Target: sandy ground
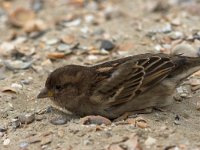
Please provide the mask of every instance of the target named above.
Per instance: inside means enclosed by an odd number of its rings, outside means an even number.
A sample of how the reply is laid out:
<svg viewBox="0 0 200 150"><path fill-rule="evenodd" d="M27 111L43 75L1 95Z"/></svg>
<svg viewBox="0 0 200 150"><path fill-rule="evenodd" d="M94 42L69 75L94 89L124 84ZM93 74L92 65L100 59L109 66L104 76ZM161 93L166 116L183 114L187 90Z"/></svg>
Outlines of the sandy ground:
<svg viewBox="0 0 200 150"><path fill-rule="evenodd" d="M99 2L89 1L82 7L82 1L71 0L72 4L67 4L68 0L50 1L45 1L41 10L37 13L37 17L45 22L48 29L45 33L38 37L32 39L22 27L18 28L13 27L9 21L8 13L19 7L23 7L30 8L30 1L20 0L5 1L1 0L0 4L4 13L0 16L1 25L0 26L0 40L1 44L4 42L13 43L18 37L25 37L26 40L18 44L20 48L28 47L28 52L35 48L34 54L28 54L22 57L16 57L10 50L4 56L5 48L0 50L1 61L21 59L33 60L32 66L27 69L8 69L2 64L0 74L1 79L0 84L1 89L0 98L0 150L4 149L9 150L13 149L28 150L34 149L55 150L104 150L102 149L131 150L135 149L142 150L150 149L165 150L173 149L180 150L195 150L200 149L200 121L199 100L200 90L191 91L191 85L187 86L188 92L185 98L180 101L175 101L166 111L155 111L150 114L137 115L141 117L147 126L139 126L128 122L113 123L108 126L103 125L99 126L95 125L82 125L79 118L69 117L69 121L63 125L54 125L50 122L51 118L56 116L54 112L42 111L54 105L47 99L37 100L36 97L40 89L44 86L45 80L50 72L56 68L68 64L94 64L105 60L109 60L139 53L164 51L168 53L171 46L182 43L190 44L196 50L199 46L199 39L193 40L188 40L200 27L200 20L199 16L200 12L200 3L193 1L178 1L174 0L165 2L149 0L141 0L105 1ZM79 42L79 46L76 51L61 59L49 59L48 54L56 51L56 47L59 46L59 42L48 45L49 40L59 39L64 35L71 35L75 36L75 40ZM99 39L108 39L114 42L117 48L107 54L93 54L91 49L99 48ZM36 113L34 121L28 124L22 124L16 119L19 115ZM79 19L82 21L76 25L67 26L59 25L62 20L71 17L70 21ZM169 39L170 35L178 31L183 34L183 37L175 39ZM9 38L16 31L16 38L13 40ZM93 20L86 19L89 15L93 16ZM170 24L170 29L167 31Z"/></svg>

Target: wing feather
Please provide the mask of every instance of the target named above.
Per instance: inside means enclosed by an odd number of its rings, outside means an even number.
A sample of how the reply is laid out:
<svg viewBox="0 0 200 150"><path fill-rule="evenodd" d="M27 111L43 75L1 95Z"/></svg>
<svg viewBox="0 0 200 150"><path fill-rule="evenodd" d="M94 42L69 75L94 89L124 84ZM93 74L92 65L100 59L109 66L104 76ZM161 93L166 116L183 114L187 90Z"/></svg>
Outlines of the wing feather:
<svg viewBox="0 0 200 150"><path fill-rule="evenodd" d="M135 97L149 89L153 86L157 84L167 77L174 68L175 67L174 63L170 59L170 58L165 55L149 55L147 56L144 55L142 58L132 58L130 57L124 61L122 61L117 65L117 61L113 61L114 67L111 67L108 72L97 72L98 76L96 77L102 80L97 82L95 88L96 89L92 96L91 101L105 105L108 105L109 107L119 105L127 102L134 99ZM111 64L103 65L107 67L112 66L112 62ZM99 69L96 65L95 67L99 70L107 70L105 69Z"/></svg>

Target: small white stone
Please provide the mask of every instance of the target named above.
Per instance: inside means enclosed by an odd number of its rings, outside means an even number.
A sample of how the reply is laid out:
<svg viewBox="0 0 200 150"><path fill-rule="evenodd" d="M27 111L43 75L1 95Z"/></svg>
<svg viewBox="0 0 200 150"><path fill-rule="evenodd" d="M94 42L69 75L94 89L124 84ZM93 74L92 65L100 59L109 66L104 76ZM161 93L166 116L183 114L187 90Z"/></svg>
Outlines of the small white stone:
<svg viewBox="0 0 200 150"><path fill-rule="evenodd" d="M55 39L50 39L46 40L46 44L50 45L54 45L58 43L58 39L54 38Z"/></svg>
<svg viewBox="0 0 200 150"><path fill-rule="evenodd" d="M181 85L180 87L176 88L177 92L179 93L183 93L184 91Z"/></svg>
<svg viewBox="0 0 200 150"><path fill-rule="evenodd" d="M33 79L33 77L29 76L28 79L30 81L34 80Z"/></svg>
<svg viewBox="0 0 200 150"><path fill-rule="evenodd" d="M174 146L174 150L180 150L180 148L176 146L175 148Z"/></svg>
<svg viewBox="0 0 200 150"><path fill-rule="evenodd" d="M3 137L4 135L4 133L2 132L0 132L0 137Z"/></svg>
<svg viewBox="0 0 200 150"><path fill-rule="evenodd" d="M3 50L10 51L15 49L15 48L14 44L7 42L3 42L0 46L1 49Z"/></svg>
<svg viewBox="0 0 200 150"><path fill-rule="evenodd" d="M15 45L9 42L3 42L0 46L0 51L2 55L6 55L6 56L11 54L11 52L15 49Z"/></svg>
<svg viewBox="0 0 200 150"><path fill-rule="evenodd" d="M3 142L4 147L5 146L10 144L10 139L6 138L8 139L5 139Z"/></svg>
<svg viewBox="0 0 200 150"><path fill-rule="evenodd" d="M91 15L86 15L85 17L85 21L88 23L93 23L94 19L94 16L90 14Z"/></svg>
<svg viewBox="0 0 200 150"><path fill-rule="evenodd" d="M190 86L191 85L185 85L185 86L181 86L177 88L176 87L177 92L180 96L181 97L185 97L186 98L191 97L190 92L192 92L188 90L190 89L186 86Z"/></svg>
<svg viewBox="0 0 200 150"><path fill-rule="evenodd" d="M90 139L87 139L83 141L83 144L86 145L91 145L92 143Z"/></svg>
<svg viewBox="0 0 200 150"><path fill-rule="evenodd" d="M17 83L13 83L12 82L11 87L17 89L22 89L22 85Z"/></svg>
<svg viewBox="0 0 200 150"><path fill-rule="evenodd" d="M14 44L21 44L27 41L27 38L22 36L20 38L19 36L16 40L15 38Z"/></svg>
<svg viewBox="0 0 200 150"><path fill-rule="evenodd" d="M171 45L169 44L163 44L163 48L167 49L171 49Z"/></svg>
<svg viewBox="0 0 200 150"><path fill-rule="evenodd" d="M89 32L89 28L88 27L84 27L80 29L82 33L88 34L87 33Z"/></svg>
<svg viewBox="0 0 200 150"><path fill-rule="evenodd" d="M145 142L146 147L147 146L150 146L156 143L157 140L149 136Z"/></svg>
<svg viewBox="0 0 200 150"><path fill-rule="evenodd" d="M98 58L98 56L94 55L89 55L88 58L88 60L97 60Z"/></svg>
<svg viewBox="0 0 200 150"><path fill-rule="evenodd" d="M166 23L166 24L156 27L152 27L154 28L149 30L151 31L148 32L155 33L167 33L172 31L172 27L170 23Z"/></svg>
<svg viewBox="0 0 200 150"><path fill-rule="evenodd" d="M176 40L184 37L183 33L178 31L174 31L176 32L171 32L169 35L170 38L174 40Z"/></svg>
<svg viewBox="0 0 200 150"><path fill-rule="evenodd" d="M13 108L13 104L9 102L8 103L9 107L12 108Z"/></svg>
<svg viewBox="0 0 200 150"><path fill-rule="evenodd" d="M157 45L154 47L156 51L160 52L161 48L162 49L161 45Z"/></svg>
<svg viewBox="0 0 200 150"><path fill-rule="evenodd" d="M81 19L77 19L70 22L66 22L64 25L67 27L72 27L80 25L81 21Z"/></svg>
<svg viewBox="0 0 200 150"><path fill-rule="evenodd" d="M59 46L58 44L57 50L62 52L65 51L63 52L67 51L70 51L71 53L70 46L66 44L60 44Z"/></svg>

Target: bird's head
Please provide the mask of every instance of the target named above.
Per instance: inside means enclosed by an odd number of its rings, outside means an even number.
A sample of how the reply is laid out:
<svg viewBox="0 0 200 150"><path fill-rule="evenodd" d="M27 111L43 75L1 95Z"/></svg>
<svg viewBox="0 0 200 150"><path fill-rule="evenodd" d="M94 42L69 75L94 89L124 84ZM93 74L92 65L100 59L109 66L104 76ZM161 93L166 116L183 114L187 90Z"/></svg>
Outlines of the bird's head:
<svg viewBox="0 0 200 150"><path fill-rule="evenodd" d="M54 100L59 99L66 99L66 100L70 98L71 100L74 96L74 98L80 94L84 88L84 86L83 84L87 77L87 75L85 72L85 67L81 66L73 65L69 65L57 69L51 73L48 77L46 81L45 86L40 92L37 97L38 98L48 98L48 97Z"/></svg>

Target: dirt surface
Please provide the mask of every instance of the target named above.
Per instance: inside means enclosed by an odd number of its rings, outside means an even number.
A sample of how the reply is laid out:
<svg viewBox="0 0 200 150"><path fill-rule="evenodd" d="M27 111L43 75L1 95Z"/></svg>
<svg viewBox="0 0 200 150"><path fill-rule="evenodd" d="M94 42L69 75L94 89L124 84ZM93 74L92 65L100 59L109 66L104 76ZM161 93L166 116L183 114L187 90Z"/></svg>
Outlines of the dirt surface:
<svg viewBox="0 0 200 150"><path fill-rule="evenodd" d="M192 79L186 79L185 84L179 87L179 96L175 102L166 110L156 110L150 114L141 114L137 116L133 116L130 121L125 121L114 123L110 125L83 125L78 117L68 116L69 121L63 125L55 125L50 122L51 119L57 117L56 111L52 111L50 106L54 106L51 101L47 99L37 100L36 97L40 90L44 85L46 79L49 73L56 68L68 64L74 64L89 65L130 55L148 52L160 52L171 53L176 46L182 44L188 52L199 49L200 43L200 23L200 2L192 0L170 0L165 2L156 0L136 0L132 1L128 0L93 1L71 0L50 0L41 2L40 0L0 0L0 80L0 86L1 90L0 97L0 149L14 149L27 150L32 149L37 150L41 149L48 150L101 150L105 149L110 150L144 150L148 149L159 150L196 150L200 149L200 102L199 98L200 94L199 85L200 75L198 72ZM35 14L35 19L29 20L33 22L29 27L25 16L20 26L10 15L15 10L21 7L26 8ZM115 48L108 50L100 50L100 45L105 38L115 44ZM23 122L23 116L32 115L28 119L25 117L25 125ZM30 17L26 11L23 15ZM29 63L28 67L24 67L25 63ZM136 120L140 118L139 124ZM40 20L38 24L35 20ZM61 39L66 36L66 40ZM17 59L20 63L16 62Z"/></svg>

